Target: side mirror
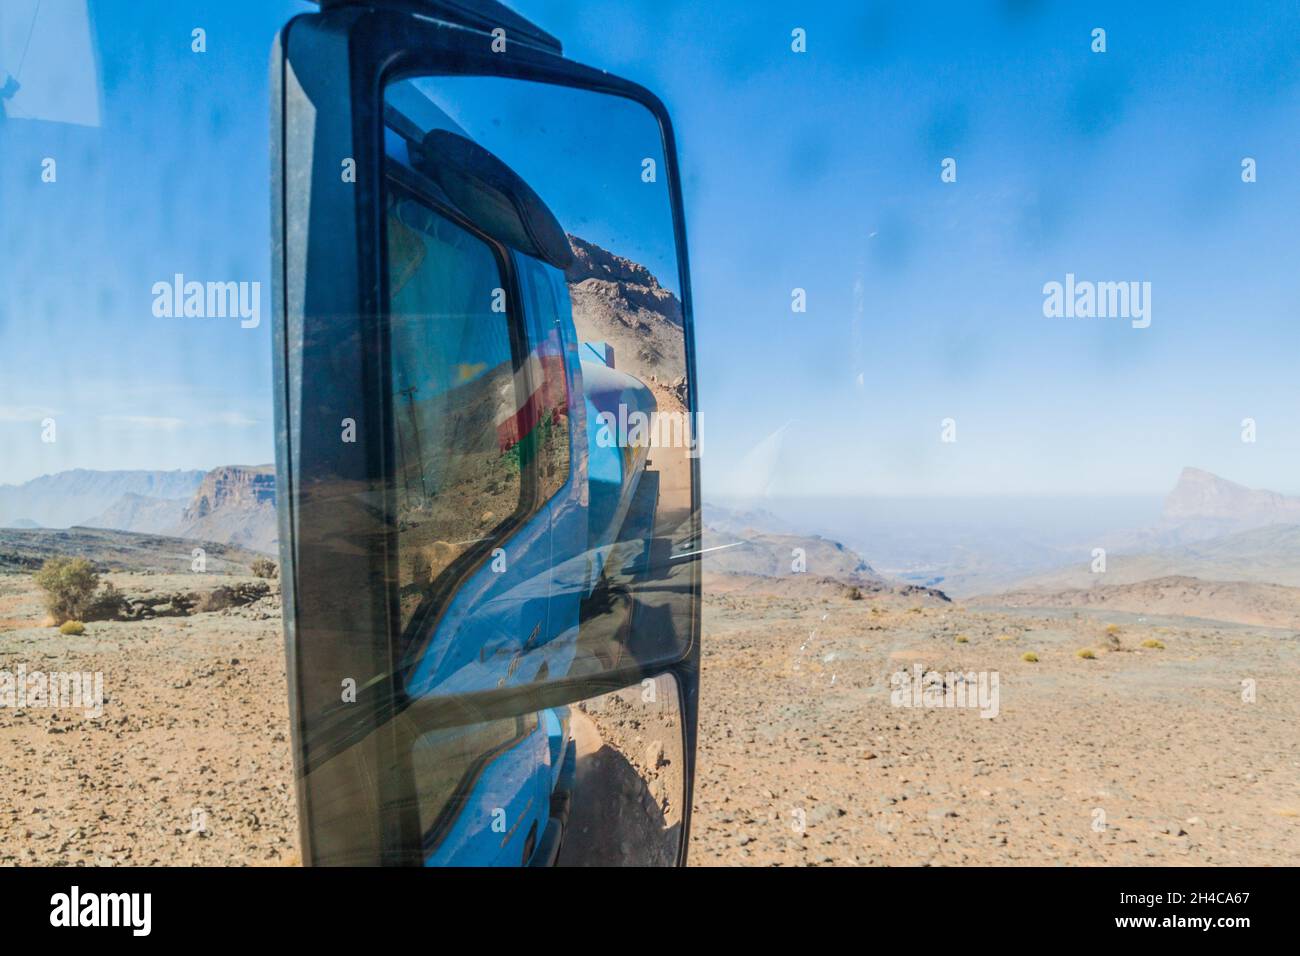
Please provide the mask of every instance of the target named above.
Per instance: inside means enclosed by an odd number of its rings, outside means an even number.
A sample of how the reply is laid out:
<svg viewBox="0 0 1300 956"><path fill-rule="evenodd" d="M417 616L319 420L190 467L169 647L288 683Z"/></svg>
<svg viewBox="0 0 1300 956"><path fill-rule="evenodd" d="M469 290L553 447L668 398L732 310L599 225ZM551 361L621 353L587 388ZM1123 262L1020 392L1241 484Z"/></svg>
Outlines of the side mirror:
<svg viewBox="0 0 1300 956"><path fill-rule="evenodd" d="M277 455L288 663L305 862L321 864L552 863L597 861L595 830L626 826L638 862L684 862L689 820L699 660L699 446L689 285L679 180L671 127L663 106L643 88L567 61L545 34L507 19L492 27L493 3L469 19L436 2L420 17L402 9L341 4L290 21L278 40L273 66ZM653 799L632 800L611 816L609 801L595 798L618 775L636 775ZM662 760L644 760L646 740L626 732L628 718L657 730Z"/></svg>

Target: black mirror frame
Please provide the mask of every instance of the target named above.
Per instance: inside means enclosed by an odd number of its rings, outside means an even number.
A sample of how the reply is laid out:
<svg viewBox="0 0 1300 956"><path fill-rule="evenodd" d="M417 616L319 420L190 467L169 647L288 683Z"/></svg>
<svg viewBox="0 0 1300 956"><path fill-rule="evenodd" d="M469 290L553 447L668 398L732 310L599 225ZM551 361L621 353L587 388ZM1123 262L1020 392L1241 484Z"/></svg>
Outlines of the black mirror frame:
<svg viewBox="0 0 1300 956"><path fill-rule="evenodd" d="M659 122L675 236L686 344L687 406L693 423L698 414L691 294L681 186L672 124L661 101L642 87L506 36L506 51L494 54L491 33L406 12L345 5L290 19L277 38L271 69L275 400L281 565L291 722L304 865L320 859L361 864L419 864L419 833L398 726L404 708L396 682L396 610L389 589L395 570L393 507L384 480L393 473L386 380L387 330L383 312L383 94L390 81L420 74L491 75L570 86L631 99L648 109ZM685 786L680 864L686 861L694 769L700 646L700 562L691 560L692 618L689 644L680 659L666 666L632 667L592 677L420 703L420 724L430 726L503 716L591 697L667 673L676 678L682 706ZM693 538L700 541L700 461L691 457ZM340 707L340 677L356 680L356 702ZM356 440L350 447L340 439L343 418L355 421ZM331 388L317 391L304 374L327 372ZM308 735L304 717L324 713L332 715ZM355 182L345 182L340 170L348 159L355 164ZM298 647L313 647L312 660L302 660Z"/></svg>

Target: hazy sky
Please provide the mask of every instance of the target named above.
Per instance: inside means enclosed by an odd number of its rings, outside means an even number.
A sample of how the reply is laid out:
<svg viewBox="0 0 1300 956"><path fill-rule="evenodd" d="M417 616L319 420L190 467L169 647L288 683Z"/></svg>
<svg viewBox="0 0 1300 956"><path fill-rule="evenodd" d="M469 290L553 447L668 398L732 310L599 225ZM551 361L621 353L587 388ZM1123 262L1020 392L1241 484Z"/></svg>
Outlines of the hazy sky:
<svg viewBox="0 0 1300 956"><path fill-rule="evenodd" d="M617 32L597 17L550 14L554 2L520 3L565 39L570 55L640 79L660 92L675 114L684 166L705 430L705 486L782 493L1164 492L1184 465L1198 465L1250 484L1300 492L1300 377L1294 373L1300 340L1296 216L1300 184L1291 167L1300 150L1300 20L1295 5L1272 5L1067 3L615 4L626 13ZM1042 286L1069 273L1096 280L1152 282L1152 323L1144 330L1114 319L1044 319ZM1240 162L1248 155L1258 162L1258 182L1242 184ZM790 313L793 287L807 288L808 313ZM806 28L808 53L790 52L790 29ZM939 181L944 157L958 159L957 183ZM957 443L940 443L940 421L957 420ZM1106 28L1107 53L1091 53L1092 28ZM1240 441L1245 417L1258 420L1257 443Z"/></svg>
<svg viewBox="0 0 1300 956"><path fill-rule="evenodd" d="M13 482L68 468L205 468L227 463L257 464L274 459L271 399L268 67L271 38L288 11L308 5L256 2L208 3L108 0L91 4L95 56L66 57L64 38L77 32L79 3L44 0L24 60L21 54L37 4L31 0L3 0L0 39L0 83L22 63L20 108L0 120L0 438L0 481ZM154 317L152 285L178 273L194 280L261 281L263 322L257 329L242 329L238 319L170 319ZM48 108L56 118L94 116L83 104L99 98L98 126L13 118ZM191 30L206 29L207 53L191 52ZM56 423L56 442L42 443L40 422L50 416ZM56 182L42 183L42 160L55 159ZM78 91L71 99L54 94L61 87Z"/></svg>
<svg viewBox="0 0 1300 956"><path fill-rule="evenodd" d="M642 82L664 98L675 118L684 173L705 440L705 490L783 494L1153 493L1169 488L1183 465L1197 465L1250 485L1300 492L1296 210L1300 189L1292 164L1300 148L1300 14L1294 6L1182 3L1173 16L1126 3L897 3L789 4L518 0L518 9L564 39L569 56ZM0 120L0 482L70 467L196 467L271 459L269 328L240 329L238 321L154 319L149 287L179 271L192 278L260 279L269 314L266 68L273 29L297 3L104 2L93 19L99 126ZM1042 287L1073 272L1080 280L1151 282L1150 328L1119 319L1044 318ZM0 83L23 62L25 96L61 48L57 33L34 33L23 58L26 0L5 0L0 25ZM41 444L39 420L55 412L59 441ZM58 183L40 183L41 159L58 158ZM193 27L206 27L208 53L190 52ZM793 288L807 289L807 313L791 313ZM1258 182L1242 183L1242 158L1256 159ZM807 53L790 51L793 28L807 30ZM940 182L944 158L957 159L957 182ZM1106 53L1091 53L1093 27L1106 29ZM942 419L955 419L957 442L940 442ZM1257 442L1241 442L1241 421L1257 420ZM61 103L84 124L95 112Z"/></svg>

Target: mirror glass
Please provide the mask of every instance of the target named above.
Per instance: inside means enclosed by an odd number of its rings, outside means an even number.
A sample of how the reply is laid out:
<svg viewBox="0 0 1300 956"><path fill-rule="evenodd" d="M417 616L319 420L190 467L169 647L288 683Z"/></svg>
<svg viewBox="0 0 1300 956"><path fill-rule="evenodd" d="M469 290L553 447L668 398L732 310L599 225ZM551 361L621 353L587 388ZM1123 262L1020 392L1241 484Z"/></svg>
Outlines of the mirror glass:
<svg viewBox="0 0 1300 956"><path fill-rule="evenodd" d="M581 702L571 709L571 732L575 751L576 773L572 810L558 858L559 865L617 866L622 865L674 866L679 856L686 795L683 724L677 682L669 676L662 676Z"/></svg>
<svg viewBox="0 0 1300 956"><path fill-rule="evenodd" d="M692 419L680 274L661 129L655 114L633 100L562 86L486 76L429 76L392 81L384 97L387 354L391 471L387 489L395 534L395 615L401 630L397 667L408 698L460 695L667 664L681 658L692 642L692 601L698 546L691 487L699 424ZM502 728L525 738L541 726Z"/></svg>
<svg viewBox="0 0 1300 956"><path fill-rule="evenodd" d="M663 676L568 706L545 709L515 717L448 727L416 736L411 751L425 864L430 866L549 865L673 865L678 860L685 798L682 723L676 681Z"/></svg>

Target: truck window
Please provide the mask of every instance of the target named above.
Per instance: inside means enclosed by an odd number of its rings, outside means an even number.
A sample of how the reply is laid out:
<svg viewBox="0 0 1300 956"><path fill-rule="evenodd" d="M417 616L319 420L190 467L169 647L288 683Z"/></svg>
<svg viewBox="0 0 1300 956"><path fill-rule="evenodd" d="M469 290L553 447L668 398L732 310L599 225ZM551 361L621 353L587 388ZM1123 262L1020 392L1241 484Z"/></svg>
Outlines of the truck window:
<svg viewBox="0 0 1300 956"><path fill-rule="evenodd" d="M572 323L572 307L564 274L552 266L527 256L516 255L516 261L532 351L536 390L530 400L536 406L539 501L548 501L562 489L569 477L571 429L562 327Z"/></svg>
<svg viewBox="0 0 1300 956"><path fill-rule="evenodd" d="M387 221L393 424L395 442L401 620L404 629L430 588L459 555L494 538L519 510L524 493L524 450L520 447L517 423L519 402L512 335L500 262L490 245L397 187L390 194Z"/></svg>

